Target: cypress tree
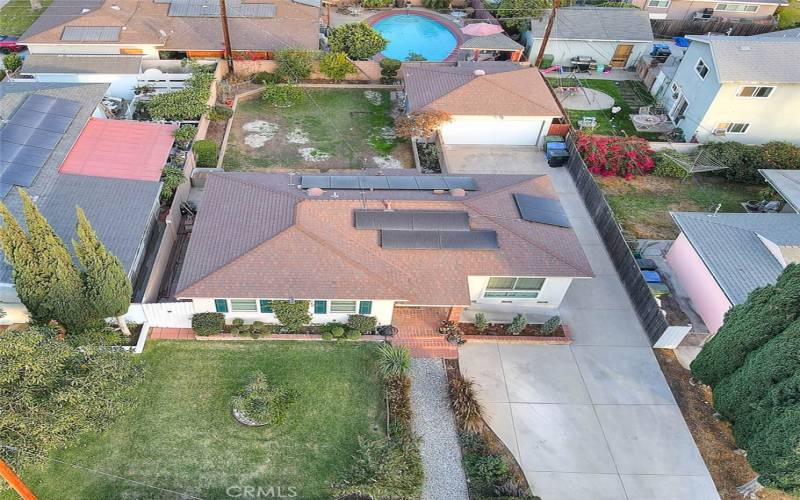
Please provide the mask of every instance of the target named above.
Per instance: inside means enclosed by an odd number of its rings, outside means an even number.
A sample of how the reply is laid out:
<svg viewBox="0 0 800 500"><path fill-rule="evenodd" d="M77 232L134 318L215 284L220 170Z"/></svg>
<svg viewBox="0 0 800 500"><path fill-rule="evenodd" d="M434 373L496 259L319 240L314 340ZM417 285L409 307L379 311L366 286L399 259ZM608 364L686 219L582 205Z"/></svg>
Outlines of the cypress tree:
<svg viewBox="0 0 800 500"><path fill-rule="evenodd" d="M129 309L132 293L132 286L119 259L109 251L99 239L82 209L76 206L77 219L76 232L79 241L72 241L77 256L83 268L83 277L84 295L89 305L98 317L116 317L119 327L126 335L130 335L127 325L122 317Z"/></svg>
<svg viewBox="0 0 800 500"><path fill-rule="evenodd" d="M5 225L0 229L0 244L4 253L5 260L12 268L12 277L14 281L16 292L22 302L27 308L33 322L38 323L46 323L50 318L44 317L40 310L40 306L47 292L46 288L41 286L37 274L37 266L35 256L27 235L14 216L5 204L0 203L0 214Z"/></svg>

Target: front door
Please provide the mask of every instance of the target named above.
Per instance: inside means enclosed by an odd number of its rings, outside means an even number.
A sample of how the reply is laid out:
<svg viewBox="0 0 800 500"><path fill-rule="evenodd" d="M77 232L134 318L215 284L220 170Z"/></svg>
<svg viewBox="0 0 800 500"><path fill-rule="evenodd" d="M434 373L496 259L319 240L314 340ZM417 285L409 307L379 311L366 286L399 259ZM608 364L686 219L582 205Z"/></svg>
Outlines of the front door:
<svg viewBox="0 0 800 500"><path fill-rule="evenodd" d="M616 48L615 52L611 60L611 66L617 68L622 68L626 67L629 58L632 52L634 46L631 44L619 44Z"/></svg>

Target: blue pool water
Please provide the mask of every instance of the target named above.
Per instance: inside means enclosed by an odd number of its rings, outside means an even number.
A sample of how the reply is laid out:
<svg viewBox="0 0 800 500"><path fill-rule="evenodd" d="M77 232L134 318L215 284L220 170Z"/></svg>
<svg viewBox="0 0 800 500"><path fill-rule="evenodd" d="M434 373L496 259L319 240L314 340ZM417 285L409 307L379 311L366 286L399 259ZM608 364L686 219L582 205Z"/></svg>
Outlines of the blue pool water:
<svg viewBox="0 0 800 500"><path fill-rule="evenodd" d="M390 15L374 24L374 28L380 32L389 42L387 48L382 52L384 56L404 61L411 52L420 54L430 61L442 61L456 48L456 38L447 28L440 23L427 17L413 14Z"/></svg>

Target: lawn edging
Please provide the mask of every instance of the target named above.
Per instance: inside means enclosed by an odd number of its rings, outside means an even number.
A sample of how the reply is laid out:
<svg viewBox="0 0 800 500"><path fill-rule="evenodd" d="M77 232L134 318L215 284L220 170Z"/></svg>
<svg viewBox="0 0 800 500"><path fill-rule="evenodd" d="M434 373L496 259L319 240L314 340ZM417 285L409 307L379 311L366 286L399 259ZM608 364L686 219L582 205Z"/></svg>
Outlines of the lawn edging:
<svg viewBox="0 0 800 500"><path fill-rule="evenodd" d="M467 343L471 342L482 343L500 343L523 344L544 344L561 345L570 344L573 342L570 329L567 325L561 324L564 331L564 336L524 336L502 335L464 335L463 337Z"/></svg>

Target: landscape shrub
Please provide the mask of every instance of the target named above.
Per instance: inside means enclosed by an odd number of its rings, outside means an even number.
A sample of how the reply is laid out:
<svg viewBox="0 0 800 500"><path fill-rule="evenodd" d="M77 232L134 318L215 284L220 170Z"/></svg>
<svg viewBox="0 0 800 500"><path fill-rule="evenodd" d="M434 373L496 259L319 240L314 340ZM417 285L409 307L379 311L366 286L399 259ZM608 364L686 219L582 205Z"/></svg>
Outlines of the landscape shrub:
<svg viewBox="0 0 800 500"><path fill-rule="evenodd" d="M182 168L171 166L163 167L161 174L161 179L162 185L160 193L160 202L165 205L170 203L174 196L176 189L186 180Z"/></svg>
<svg viewBox="0 0 800 500"><path fill-rule="evenodd" d="M776 415L781 413L785 408L800 404L800 371L774 385L770 389L759 402L757 408L739 417L733 424L733 433L739 447L747 449L751 440L763 427L765 423L774 419Z"/></svg>
<svg viewBox="0 0 800 500"><path fill-rule="evenodd" d="M336 325L331 327L329 331L333 337L334 338L338 339L344 337L345 333L345 328L340 325Z"/></svg>
<svg viewBox="0 0 800 500"><path fill-rule="evenodd" d="M489 326L489 324L484 313L476 313L474 320L474 325L476 329L480 332L484 332Z"/></svg>
<svg viewBox="0 0 800 500"><path fill-rule="evenodd" d="M262 94L262 100L276 107L286 108L299 103L305 100L306 95L302 89L296 85L286 84L281 85L271 84L267 84Z"/></svg>
<svg viewBox="0 0 800 500"><path fill-rule="evenodd" d="M418 53L414 52L409 52L409 53L406 57L405 61L416 62L420 62L427 61L426 57Z"/></svg>
<svg viewBox="0 0 800 500"><path fill-rule="evenodd" d="M241 334L241 332L239 328L237 327L231 327L228 332L230 335L237 336Z"/></svg>
<svg viewBox="0 0 800 500"><path fill-rule="evenodd" d="M380 33L367 23L363 22L359 22L340 25L330 30L328 42L332 52L344 52L352 60L367 60L386 48L388 42Z"/></svg>
<svg viewBox="0 0 800 500"><path fill-rule="evenodd" d="M723 324L714 336L705 343L701 351L691 365L692 374L702 382L713 387L743 365L746 356L786 329L800 315L800 264L791 263L785 268L775 284L755 289L744 303L733 306L726 314Z"/></svg>
<svg viewBox="0 0 800 500"><path fill-rule="evenodd" d="M348 316L347 326L351 329L356 330L363 334L376 330L377 325L377 317L357 314L353 314Z"/></svg>
<svg viewBox="0 0 800 500"><path fill-rule="evenodd" d="M22 65L23 61L19 54L15 53L8 53L3 58L3 66L8 72L12 73L19 69Z"/></svg>
<svg viewBox="0 0 800 500"><path fill-rule="evenodd" d="M509 473L508 467L504 459L499 455L468 453L464 458L465 472L470 479L478 482L481 487L489 486L502 481L508 477Z"/></svg>
<svg viewBox="0 0 800 500"><path fill-rule="evenodd" d="M309 50L300 48L289 48L280 50L274 55L277 63L277 73L285 80L291 82L298 82L309 78L312 72L315 53Z"/></svg>
<svg viewBox="0 0 800 500"><path fill-rule="evenodd" d="M449 8L450 1L448 0L423 0L423 6L429 9L436 10L440 10Z"/></svg>
<svg viewBox="0 0 800 500"><path fill-rule="evenodd" d="M404 375L393 376L386 378L385 387L388 409L389 407L390 422L392 434L398 437L411 437L412 411L410 394L411 388L411 382L409 377Z"/></svg>
<svg viewBox="0 0 800 500"><path fill-rule="evenodd" d="M255 372L250 374L247 384L241 392L232 398L231 403L233 409L239 412L250 421L263 425L277 425L284 421L291 406L295 401L297 396L292 390L269 383L266 375L262 372Z"/></svg>
<svg viewBox="0 0 800 500"><path fill-rule="evenodd" d="M800 494L800 403L785 409L763 424L762 429L753 436L747 449L747 458L753 468L759 475L759 482L764 485L774 487L792 494Z"/></svg>
<svg viewBox="0 0 800 500"><path fill-rule="evenodd" d="M217 165L218 152L217 151L217 144L213 140L203 139L195 142L192 147L192 151L194 152L196 161L196 166L202 168L215 168Z"/></svg>
<svg viewBox="0 0 800 500"><path fill-rule="evenodd" d="M537 17L542 10L548 8L550 4L547 0L501 0L496 9L495 15L500 21L504 28L511 33L521 33L530 29L531 25L529 20L533 17Z"/></svg>
<svg viewBox="0 0 800 500"><path fill-rule="evenodd" d="M754 145L747 145L736 142L714 142L703 147L705 154L712 158L718 163L727 168L716 171L718 174L733 182L744 183L763 183L763 179L757 170L765 167L760 146Z"/></svg>
<svg viewBox="0 0 800 500"><path fill-rule="evenodd" d="M327 331L323 331L322 333L321 331L321 336L322 340L329 341L333 340L333 336L331 332Z"/></svg>
<svg viewBox="0 0 800 500"><path fill-rule="evenodd" d="M561 318L557 315L555 315L550 318L542 325L541 330L542 334L547 335L553 335L561 324Z"/></svg>
<svg viewBox="0 0 800 500"><path fill-rule="evenodd" d="M800 169L800 146L788 142L778 141L772 141L762 145L761 150L765 168L774 169Z"/></svg>
<svg viewBox="0 0 800 500"><path fill-rule="evenodd" d="M479 433L483 428L483 408L477 398L476 390L474 381L457 374L449 378L449 383L448 390L451 406L457 421L464 432L469 433Z"/></svg>
<svg viewBox="0 0 800 500"><path fill-rule="evenodd" d="M399 60L387 57L382 59L379 63L381 70L381 83L388 84L393 84L397 77L397 73L400 68L402 64Z"/></svg>
<svg viewBox="0 0 800 500"><path fill-rule="evenodd" d="M371 9L378 8L384 8L389 7L394 5L394 0L361 0L361 6L365 8Z"/></svg>
<svg viewBox="0 0 800 500"><path fill-rule="evenodd" d="M587 165L587 169L592 173L601 175L605 177L618 176L629 180L636 175L643 175L654 168L653 153L645 139L638 137L624 137L582 134L577 134L576 147Z"/></svg>
<svg viewBox="0 0 800 500"><path fill-rule="evenodd" d="M352 341L361 339L362 333L357 330L348 329L345 335L345 338Z"/></svg>
<svg viewBox="0 0 800 500"><path fill-rule="evenodd" d="M399 117L396 121L395 128L398 136L411 138L415 137L424 139L428 139L446 123L450 122L452 118L450 114L443 111L433 110L419 110Z"/></svg>
<svg viewBox="0 0 800 500"><path fill-rule="evenodd" d="M268 72L260 72L254 73L251 77L251 82L261 85L282 83L285 81L283 77L277 73L273 72Z"/></svg>
<svg viewBox="0 0 800 500"><path fill-rule="evenodd" d="M236 318L232 319L231 323L234 327L241 328L245 323L244 319L239 318Z"/></svg>
<svg viewBox="0 0 800 500"><path fill-rule="evenodd" d="M688 176L688 171L672 158L670 156L684 160L687 162L691 163L689 156L685 154L677 152L670 152L668 155L660 151L653 154L654 166L652 173L657 176L673 178L684 179Z"/></svg>
<svg viewBox="0 0 800 500"><path fill-rule="evenodd" d="M336 82L343 81L349 74L357 74L357 67L348 59L346 54L342 52L330 52L325 54L321 57L319 62L320 72L330 79Z"/></svg>
<svg viewBox="0 0 800 500"><path fill-rule="evenodd" d="M333 486L335 498L411 499L420 498L424 479L424 471L417 441L413 439L395 440L388 438L372 440L359 436L359 446L351 461L351 466Z"/></svg>
<svg viewBox="0 0 800 500"><path fill-rule="evenodd" d="M162 93L154 95L146 102L146 111L152 119L158 121L164 120L169 121L196 120L208 110L208 101L210 97L210 88L213 81L213 74L203 70L195 71L185 82L184 88L173 92Z"/></svg>
<svg viewBox="0 0 800 500"><path fill-rule="evenodd" d="M378 368L382 376L387 379L392 377L405 376L408 372L410 368L410 350L405 346L397 346L387 343L383 343L378 346L379 357L378 358Z"/></svg>
<svg viewBox="0 0 800 500"><path fill-rule="evenodd" d="M187 149L189 145L195 137L197 132L197 127L193 125L186 124L181 126L177 129L173 131L173 136L175 140L177 146L182 149Z"/></svg>
<svg viewBox="0 0 800 500"><path fill-rule="evenodd" d="M212 335L220 333L223 331L225 325L225 321L223 313L215 312L205 312L203 313L195 313L192 317L192 328L197 335L204 336Z"/></svg>
<svg viewBox="0 0 800 500"><path fill-rule="evenodd" d="M225 121L229 119L233 114L233 110L227 106L221 105L214 105L208 112L208 116L209 120L216 122Z"/></svg>
<svg viewBox="0 0 800 500"><path fill-rule="evenodd" d="M515 335L519 335L523 332L526 327L528 322L527 317L523 314L519 313L514 316L511 323L507 326L507 330L509 334Z"/></svg>
<svg viewBox="0 0 800 500"><path fill-rule="evenodd" d="M303 327L309 324L312 318L309 312L310 302L307 300L297 300L292 302L283 300L277 300L272 302L273 312L279 322L291 332L295 332L299 330Z"/></svg>

